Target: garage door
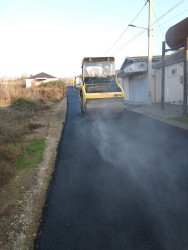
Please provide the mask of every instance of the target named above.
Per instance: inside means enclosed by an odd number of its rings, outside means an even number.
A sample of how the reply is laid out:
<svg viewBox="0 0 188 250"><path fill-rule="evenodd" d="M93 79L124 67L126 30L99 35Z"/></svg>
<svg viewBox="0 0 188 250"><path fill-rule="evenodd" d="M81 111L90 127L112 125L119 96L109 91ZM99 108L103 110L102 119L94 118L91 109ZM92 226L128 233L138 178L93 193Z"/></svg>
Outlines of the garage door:
<svg viewBox="0 0 188 250"><path fill-rule="evenodd" d="M148 101L148 78L141 78L143 79L138 79L130 80L130 84L129 93L130 101L139 102L147 103Z"/></svg>

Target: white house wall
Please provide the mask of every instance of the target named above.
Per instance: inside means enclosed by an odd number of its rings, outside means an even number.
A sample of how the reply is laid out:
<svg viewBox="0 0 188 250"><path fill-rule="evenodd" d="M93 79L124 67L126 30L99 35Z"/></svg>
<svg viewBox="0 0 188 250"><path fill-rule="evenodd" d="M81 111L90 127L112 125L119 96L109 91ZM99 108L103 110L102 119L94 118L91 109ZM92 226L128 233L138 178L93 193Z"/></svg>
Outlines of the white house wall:
<svg viewBox="0 0 188 250"><path fill-rule="evenodd" d="M41 80L42 81L35 79L26 79L26 88L32 87L33 86L37 86L43 83L44 83L52 81L56 81L59 79L57 78L47 78L49 79Z"/></svg>
<svg viewBox="0 0 188 250"><path fill-rule="evenodd" d="M31 81L33 80L29 79L26 79L26 88L32 87L31 86Z"/></svg>
<svg viewBox="0 0 188 250"><path fill-rule="evenodd" d="M156 90L157 86L157 83L155 77L155 73L153 69L152 72L152 79L151 86L149 87L151 87L152 101L152 102L156 102L157 97L156 96L157 88Z"/></svg>
<svg viewBox="0 0 188 250"><path fill-rule="evenodd" d="M165 76L166 84L166 98L167 102L173 102L182 103L183 101L183 63L177 63L173 65L170 65L167 69L168 72L166 78Z"/></svg>
<svg viewBox="0 0 188 250"><path fill-rule="evenodd" d="M183 62L179 62L172 65L166 66L165 73L165 102L178 103L182 103L183 101ZM160 69L156 69L156 73L155 73L157 85L157 101L160 101L161 99L161 74L162 70Z"/></svg>
<svg viewBox="0 0 188 250"><path fill-rule="evenodd" d="M124 94L124 100L129 101L129 78L127 77L123 77L125 78L118 78L118 80L124 91L125 96Z"/></svg>

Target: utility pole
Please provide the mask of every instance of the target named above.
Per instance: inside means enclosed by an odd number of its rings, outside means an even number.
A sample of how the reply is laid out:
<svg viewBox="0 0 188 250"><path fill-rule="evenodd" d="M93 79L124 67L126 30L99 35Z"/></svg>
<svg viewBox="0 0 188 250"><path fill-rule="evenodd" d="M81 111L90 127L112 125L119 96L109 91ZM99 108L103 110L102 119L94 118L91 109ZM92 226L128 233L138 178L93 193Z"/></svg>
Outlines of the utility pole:
<svg viewBox="0 0 188 250"><path fill-rule="evenodd" d="M149 2L149 15L148 32L148 105L152 105L152 0L148 0Z"/></svg>
<svg viewBox="0 0 188 250"><path fill-rule="evenodd" d="M140 28L149 30L148 31L148 105L152 105L152 0L146 0L145 5L149 2L149 13L148 24L148 28L144 28L144 27L137 26L130 24L128 26Z"/></svg>

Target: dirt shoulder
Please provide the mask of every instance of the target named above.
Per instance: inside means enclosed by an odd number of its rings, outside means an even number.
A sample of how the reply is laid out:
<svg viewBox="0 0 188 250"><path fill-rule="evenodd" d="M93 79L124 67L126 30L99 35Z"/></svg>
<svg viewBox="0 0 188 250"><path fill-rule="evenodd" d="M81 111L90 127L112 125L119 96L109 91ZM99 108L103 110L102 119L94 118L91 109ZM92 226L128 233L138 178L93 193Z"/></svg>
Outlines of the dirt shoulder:
<svg viewBox="0 0 188 250"><path fill-rule="evenodd" d="M33 244L38 228L43 206L45 201L47 188L53 172L57 151L57 149L66 117L67 105L67 100L65 96L62 101L54 106L51 110L45 112L43 116L34 119L32 124L40 124L39 128L34 129L33 133L26 136L29 138L46 138L46 145L44 155L43 162L34 168L28 168L19 172L18 173L10 184L3 187L0 191L1 201L8 199L0 207L0 249L7 250L11 249L12 250L24 250L33 248Z"/></svg>

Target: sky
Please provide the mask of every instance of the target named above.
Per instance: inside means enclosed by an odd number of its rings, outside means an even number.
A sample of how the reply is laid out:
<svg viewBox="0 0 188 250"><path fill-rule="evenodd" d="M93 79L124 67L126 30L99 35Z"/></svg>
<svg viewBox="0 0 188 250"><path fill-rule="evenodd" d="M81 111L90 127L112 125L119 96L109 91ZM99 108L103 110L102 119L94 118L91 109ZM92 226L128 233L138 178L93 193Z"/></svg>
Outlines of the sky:
<svg viewBox="0 0 188 250"><path fill-rule="evenodd" d="M148 38L147 33L148 23L149 3L145 0L97 0L93 1L83 0L0 0L0 77L18 77L24 75L33 75L44 72L57 77L71 77L81 73L81 62L84 57L110 56L114 56L116 61L116 69L120 68L125 58L133 56L147 56L148 50ZM161 55L162 42L168 29L188 16L188 0L152 0L152 55ZM128 26L130 24L140 26L147 29L136 28Z"/></svg>

